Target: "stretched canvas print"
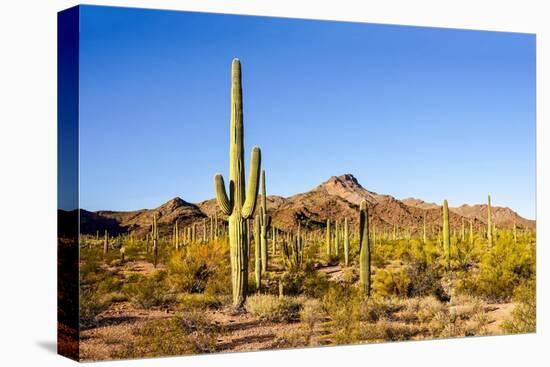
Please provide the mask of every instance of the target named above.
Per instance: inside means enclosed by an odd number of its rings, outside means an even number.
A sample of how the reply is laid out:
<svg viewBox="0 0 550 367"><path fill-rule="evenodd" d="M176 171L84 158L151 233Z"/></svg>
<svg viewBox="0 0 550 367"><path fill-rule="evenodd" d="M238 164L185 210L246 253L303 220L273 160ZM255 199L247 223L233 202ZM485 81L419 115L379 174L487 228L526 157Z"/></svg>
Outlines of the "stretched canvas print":
<svg viewBox="0 0 550 367"><path fill-rule="evenodd" d="M58 13L58 172L58 298L59 353L84 361L478 336L535 332L536 225L535 212L535 35L528 34L109 7L79 6Z"/></svg>

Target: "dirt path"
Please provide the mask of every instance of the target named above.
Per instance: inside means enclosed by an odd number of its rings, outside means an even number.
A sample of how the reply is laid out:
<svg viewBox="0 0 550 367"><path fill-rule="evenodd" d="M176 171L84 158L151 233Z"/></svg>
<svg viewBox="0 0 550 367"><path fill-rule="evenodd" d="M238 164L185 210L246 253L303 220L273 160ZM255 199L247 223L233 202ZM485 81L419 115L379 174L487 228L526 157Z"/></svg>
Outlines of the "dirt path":
<svg viewBox="0 0 550 367"><path fill-rule="evenodd" d="M103 313L98 320L97 324L91 327L81 329L81 341L80 348L81 358L89 360L111 359L115 352L121 345L129 343L133 337L133 331L138 327L149 321L173 317L174 313L157 310L141 310L135 309L129 302L120 302L112 305L110 309Z"/></svg>
<svg viewBox="0 0 550 367"><path fill-rule="evenodd" d="M278 338L284 334L290 332L299 328L299 323L292 323L288 324L282 323L276 323L261 321L247 314L233 315L225 311L215 311L209 314L209 318L217 325L223 326L226 332L217 341L217 349L221 352L244 351L255 351L275 348L278 342Z"/></svg>
<svg viewBox="0 0 550 367"><path fill-rule="evenodd" d="M493 304L485 306L485 310L489 318L489 325L486 330L491 334L502 334L500 327L503 321L510 319L512 310L515 308L516 304L514 303L508 303L504 304Z"/></svg>
<svg viewBox="0 0 550 367"><path fill-rule="evenodd" d="M327 266L319 268L318 271L324 273L328 276L329 280L335 280L340 278L343 271L342 267L339 265L336 265L332 266Z"/></svg>

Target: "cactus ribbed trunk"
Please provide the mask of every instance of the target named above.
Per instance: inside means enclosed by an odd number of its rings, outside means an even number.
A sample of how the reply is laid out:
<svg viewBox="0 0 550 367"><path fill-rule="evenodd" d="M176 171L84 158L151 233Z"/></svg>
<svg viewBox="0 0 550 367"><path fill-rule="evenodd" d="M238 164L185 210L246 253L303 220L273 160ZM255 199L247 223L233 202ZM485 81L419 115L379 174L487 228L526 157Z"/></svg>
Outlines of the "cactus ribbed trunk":
<svg viewBox="0 0 550 367"><path fill-rule="evenodd" d="M450 236L449 219L449 215L448 204L447 200L444 200L443 211L443 243L445 256L446 266L448 270L450 267Z"/></svg>
<svg viewBox="0 0 550 367"><path fill-rule="evenodd" d="M345 266L349 266L349 228L347 216L344 221L344 260Z"/></svg>
<svg viewBox="0 0 550 367"><path fill-rule="evenodd" d="M253 147L250 163L249 179L246 196L245 191L243 117L241 75L241 65L239 59L233 59L232 66L231 109L230 134L230 168L229 197L227 194L222 174L216 174L214 181L217 202L222 212L229 216L229 235L232 281L233 304L234 308L241 308L246 299L248 284L248 254L246 241L248 229L246 220L250 218L255 210L261 161L261 153L259 147Z"/></svg>
<svg viewBox="0 0 550 367"><path fill-rule="evenodd" d="M361 288L364 294L369 297L371 293L371 251L369 237L369 224L367 204L365 200L363 200L360 205L359 224L360 258L359 256L360 268L360 280Z"/></svg>

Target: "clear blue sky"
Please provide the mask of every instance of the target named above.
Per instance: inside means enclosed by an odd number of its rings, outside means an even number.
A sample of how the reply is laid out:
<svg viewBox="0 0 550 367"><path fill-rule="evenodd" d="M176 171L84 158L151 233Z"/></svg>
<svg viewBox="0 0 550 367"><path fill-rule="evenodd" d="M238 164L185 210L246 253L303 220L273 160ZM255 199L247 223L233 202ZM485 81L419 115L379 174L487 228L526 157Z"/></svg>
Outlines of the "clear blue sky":
<svg viewBox="0 0 550 367"><path fill-rule="evenodd" d="M494 205L509 206L527 218L535 218L535 35L351 23L101 7L81 7L80 134L81 208L127 210L156 207L176 195L193 203L214 197L213 176L218 171L228 176L230 70L232 57L240 57L243 69L245 144L248 159L252 145L260 145L266 174L268 193L286 196L308 190L332 176L352 172L367 189L401 198L415 197L440 203L446 197L451 205L486 202L487 193L491 193Z"/></svg>

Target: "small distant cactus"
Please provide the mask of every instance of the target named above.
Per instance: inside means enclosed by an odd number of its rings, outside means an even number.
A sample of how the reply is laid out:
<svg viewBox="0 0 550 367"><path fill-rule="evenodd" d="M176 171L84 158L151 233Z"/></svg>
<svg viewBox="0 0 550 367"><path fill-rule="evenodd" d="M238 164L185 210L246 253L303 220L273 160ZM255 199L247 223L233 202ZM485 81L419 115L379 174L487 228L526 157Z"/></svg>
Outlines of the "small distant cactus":
<svg viewBox="0 0 550 367"><path fill-rule="evenodd" d="M109 231L105 230L104 239L103 251L104 255L106 255L108 254L109 246L108 239L109 241L108 232Z"/></svg>
<svg viewBox="0 0 550 367"><path fill-rule="evenodd" d="M246 240L248 229L246 222L254 213L258 191L258 186L260 174L261 156L260 148L256 146L252 150L252 154L250 162L250 173L247 189L245 184L244 163L244 139L241 70L241 62L237 59L233 59L232 66L231 109L230 132L230 148L229 197L226 191L224 180L222 174L216 174L214 179L217 202L223 213L229 216L229 235L232 281L233 306L240 309L246 300L248 284L248 254Z"/></svg>
<svg viewBox="0 0 550 367"><path fill-rule="evenodd" d="M368 214L367 203L364 199L360 204L359 223L360 259L359 257L360 267L360 282L363 293L368 297L370 297L371 291L371 250L369 240L369 221Z"/></svg>
<svg viewBox="0 0 550 367"><path fill-rule="evenodd" d="M125 248L123 245L120 249L121 262L124 262L125 260Z"/></svg>

